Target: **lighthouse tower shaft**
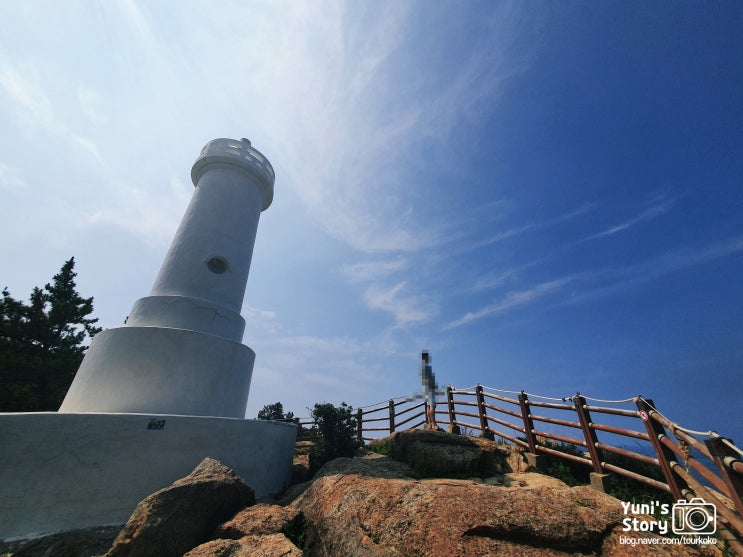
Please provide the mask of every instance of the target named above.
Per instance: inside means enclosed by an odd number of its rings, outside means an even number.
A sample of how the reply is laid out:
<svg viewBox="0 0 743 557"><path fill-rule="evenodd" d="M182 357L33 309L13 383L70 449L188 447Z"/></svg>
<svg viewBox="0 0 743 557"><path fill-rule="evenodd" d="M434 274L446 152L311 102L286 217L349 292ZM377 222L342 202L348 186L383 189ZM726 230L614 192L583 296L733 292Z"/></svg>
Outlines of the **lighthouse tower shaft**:
<svg viewBox="0 0 743 557"><path fill-rule="evenodd" d="M216 139L206 145L192 168L195 191L149 295L135 302L125 326L100 333L94 338L60 410L64 412L98 412L176 414L243 418L246 407L255 353L241 342L245 323L240 313L250 267L260 214L272 203L274 171L267 159L246 140Z"/></svg>

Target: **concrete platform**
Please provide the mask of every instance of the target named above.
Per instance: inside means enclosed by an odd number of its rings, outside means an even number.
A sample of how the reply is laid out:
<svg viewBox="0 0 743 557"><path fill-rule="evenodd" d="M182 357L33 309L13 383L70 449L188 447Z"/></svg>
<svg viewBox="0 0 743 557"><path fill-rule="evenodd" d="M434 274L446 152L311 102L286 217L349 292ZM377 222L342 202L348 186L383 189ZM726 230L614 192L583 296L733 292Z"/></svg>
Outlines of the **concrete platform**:
<svg viewBox="0 0 743 557"><path fill-rule="evenodd" d="M171 415L66 413L0 413L0 540L9 540L86 527L124 523L140 500L186 475L205 457L212 457L233 469L261 496L283 491L290 481L297 426L268 421Z"/></svg>

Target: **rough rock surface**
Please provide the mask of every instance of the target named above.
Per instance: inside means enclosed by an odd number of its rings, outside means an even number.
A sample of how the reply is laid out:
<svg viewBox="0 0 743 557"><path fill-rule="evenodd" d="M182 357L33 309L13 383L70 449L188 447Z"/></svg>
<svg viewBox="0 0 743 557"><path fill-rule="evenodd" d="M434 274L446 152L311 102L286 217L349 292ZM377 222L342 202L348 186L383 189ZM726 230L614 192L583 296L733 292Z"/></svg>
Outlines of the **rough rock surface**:
<svg viewBox="0 0 743 557"><path fill-rule="evenodd" d="M305 491L318 478L331 475L344 474L358 474L371 477L384 478L406 478L410 479L415 477L415 472L411 467L404 463L396 461L375 453L368 453L361 458L355 458L341 457L325 464L315 475L314 480L291 486L286 492L276 503L285 505L290 503Z"/></svg>
<svg viewBox="0 0 743 557"><path fill-rule="evenodd" d="M406 464L375 453L369 453L363 456L354 458L341 457L327 463L316 473L314 479L341 474L355 474L363 476L384 479L415 479L415 472L410 466Z"/></svg>
<svg viewBox="0 0 743 557"><path fill-rule="evenodd" d="M184 557L302 557L303 553L282 534L277 533L273 534L245 536L237 540L231 539L220 539L208 542L197 547L185 554Z"/></svg>
<svg viewBox="0 0 743 557"><path fill-rule="evenodd" d="M509 473L492 482L446 479L419 480L375 477L367 474L349 473L351 469L332 475L320 475L290 507L301 512L307 521L305 555L323 557L381 557L411 555L447 557L451 555L485 556L644 555L696 555L695 550L682 546L661 545L629 546L618 544L623 514L618 500L587 487L570 488L556 479L534 473ZM373 467L380 459L366 461L366 465Z"/></svg>
<svg viewBox="0 0 743 557"><path fill-rule="evenodd" d="M294 509L276 505L258 504L241 510L230 520L218 527L214 534L213 538L232 539L239 539L248 535L260 535L278 533L282 532L299 513Z"/></svg>
<svg viewBox="0 0 743 557"><path fill-rule="evenodd" d="M138 504L134 512L114 542L106 557L159 557L180 556L196 546L208 540L217 525L233 516L238 509L255 502L254 492L233 471L215 460L206 458L186 477L176 481L172 485L149 496Z"/></svg>
<svg viewBox="0 0 743 557"><path fill-rule="evenodd" d="M0 542L0 557L10 556L15 557L91 557L104 554L110 547L121 528L120 526L103 526L70 531L50 535L30 540L19 540L15 542L7 543Z"/></svg>
<svg viewBox="0 0 743 557"><path fill-rule="evenodd" d="M487 458L463 458L459 447L470 444L440 442L437 434L418 432L438 446L434 449L422 449L418 454L439 451L443 445L455 447L452 462L485 462L485 467L458 469L452 474L471 474L471 479L421 479L411 466L377 454L333 460L319 470L313 481L292 487L279 505L263 503L238 510L243 505L253 503L252 493L232 471L209 458L190 475L148 498L140 504L108 555L184 555L191 557L266 556L305 557L478 556L553 556L576 555L609 556L674 556L701 555L695 549L682 545L628 545L620 543L620 536L641 537L621 532L623 514L618 500L587 487L569 487L559 480L539 473L507 473L488 475L493 469ZM31 557L67 554L54 552L11 553ZM523 463L512 455L504 463L517 470ZM720 555L719 551L709 547L705 555ZM491 443L483 440L472 440L477 447Z"/></svg>
<svg viewBox="0 0 743 557"><path fill-rule="evenodd" d="M295 455L293 460L292 477L292 484L302 483L309 480L311 476L309 469L309 454L311 449L314 444L312 441L297 441L295 448Z"/></svg>
<svg viewBox="0 0 743 557"><path fill-rule="evenodd" d="M370 444L372 450L382 450L391 457L411 465L421 475L427 477L446 477L468 475L478 475L489 476L511 472L518 472L530 470L520 454L514 452L509 448L488 440L430 430L410 430L398 432Z"/></svg>

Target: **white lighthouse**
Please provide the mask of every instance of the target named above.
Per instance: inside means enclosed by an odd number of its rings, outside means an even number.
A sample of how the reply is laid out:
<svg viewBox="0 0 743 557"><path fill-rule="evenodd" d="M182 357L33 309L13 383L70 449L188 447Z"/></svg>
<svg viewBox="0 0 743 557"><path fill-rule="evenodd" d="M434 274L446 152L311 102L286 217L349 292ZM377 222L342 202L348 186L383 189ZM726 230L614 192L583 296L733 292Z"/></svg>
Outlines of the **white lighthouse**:
<svg viewBox="0 0 743 557"><path fill-rule="evenodd" d="M206 145L194 164L191 173L195 191L154 284L150 296L137 300L124 327L106 330L95 337L59 412L96 412L176 414L244 418L255 355L251 349L241 343L245 322L240 313L249 272L260 214L273 200L274 172L268 160L246 140L216 139Z"/></svg>
<svg viewBox="0 0 743 557"><path fill-rule="evenodd" d="M4 452L0 464L0 541L98 525L124 523L140 499L186 475L208 455L235 470L254 490L258 497L282 491L290 481L296 434L295 424L244 419L255 354L241 342L245 324L240 314L260 215L273 200L274 172L270 162L246 140L215 139L204 146L191 171L195 191L149 295L136 301L124 326L103 331L95 336L59 412L0 414L0 444Z"/></svg>

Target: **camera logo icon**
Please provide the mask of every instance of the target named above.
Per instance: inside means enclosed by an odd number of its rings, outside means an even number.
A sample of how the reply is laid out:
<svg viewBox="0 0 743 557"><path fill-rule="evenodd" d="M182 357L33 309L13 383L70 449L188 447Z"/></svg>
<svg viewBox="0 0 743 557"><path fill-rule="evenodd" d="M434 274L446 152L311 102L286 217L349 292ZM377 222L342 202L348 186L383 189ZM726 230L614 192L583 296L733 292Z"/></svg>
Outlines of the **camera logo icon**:
<svg viewBox="0 0 743 557"><path fill-rule="evenodd" d="M672 525L672 529L675 534L687 535L714 534L716 530L716 508L714 504L705 502L702 498L693 498L689 501L680 500L673 505Z"/></svg>

